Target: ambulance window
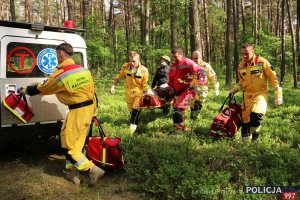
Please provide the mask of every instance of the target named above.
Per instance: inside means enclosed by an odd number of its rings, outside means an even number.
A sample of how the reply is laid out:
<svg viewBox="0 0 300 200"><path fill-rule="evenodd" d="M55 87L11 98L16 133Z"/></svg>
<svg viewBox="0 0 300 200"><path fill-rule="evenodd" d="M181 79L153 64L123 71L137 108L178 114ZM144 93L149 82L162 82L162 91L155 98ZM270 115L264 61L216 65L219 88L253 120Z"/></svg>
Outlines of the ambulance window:
<svg viewBox="0 0 300 200"><path fill-rule="evenodd" d="M53 72L58 65L56 53L55 49L57 45L38 44L24 43L20 43L14 42L8 44L7 49L7 58L6 77L9 78L17 77L20 78L27 78L31 77L33 78L46 77L53 73ZM73 57L76 64L79 64L83 66L83 57L81 53L75 52Z"/></svg>
<svg viewBox="0 0 300 200"><path fill-rule="evenodd" d="M79 65L84 66L83 62L83 58L82 53L78 52L74 52L73 57L71 58L73 58L75 63Z"/></svg>
<svg viewBox="0 0 300 200"><path fill-rule="evenodd" d="M46 77L48 73L46 73L41 70L46 70L52 67L57 64L55 48L56 48L56 45L37 44L13 42L8 44L7 49L7 60L6 75L8 78L13 77L25 78L32 77ZM55 53L55 55L49 53L52 48ZM46 48L48 51L44 53L43 52ZM47 55L43 57L43 55Z"/></svg>

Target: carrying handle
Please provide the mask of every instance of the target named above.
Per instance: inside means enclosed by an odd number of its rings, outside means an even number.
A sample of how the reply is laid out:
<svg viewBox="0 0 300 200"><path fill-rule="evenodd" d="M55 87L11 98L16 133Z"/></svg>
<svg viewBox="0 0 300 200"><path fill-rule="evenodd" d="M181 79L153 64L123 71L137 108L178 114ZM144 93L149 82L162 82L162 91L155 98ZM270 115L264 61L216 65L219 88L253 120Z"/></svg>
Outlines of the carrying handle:
<svg viewBox="0 0 300 200"><path fill-rule="evenodd" d="M84 147L85 146L86 146L88 142L90 137L92 137L93 129L93 125L95 122L95 124L98 128L99 134L102 140L103 146L104 144L104 139L106 136L103 130L97 117L95 116L93 116L92 121L90 125L89 131L86 138L85 143Z"/></svg>
<svg viewBox="0 0 300 200"><path fill-rule="evenodd" d="M22 97L24 101L26 106L26 112L24 116L24 119L26 117L29 112L29 109L27 99L25 94L21 93L21 95L20 100Z"/></svg>
<svg viewBox="0 0 300 200"><path fill-rule="evenodd" d="M18 104L19 104L22 98L23 98L23 99L25 103L26 108L26 112L24 116L25 118L29 112L29 108L28 104L27 99L24 93L19 93L21 94L16 94L16 95L18 98L15 104L11 106L14 107ZM14 91L9 92L12 94L16 92Z"/></svg>
<svg viewBox="0 0 300 200"><path fill-rule="evenodd" d="M223 108L227 101L228 101L228 107L230 107L230 103L231 103L233 99L236 104L236 100L234 96L234 95L229 94L225 100L219 111L219 114L223 109ZM229 113L230 111L229 115L230 117L231 113L231 111L229 108Z"/></svg>
<svg viewBox="0 0 300 200"><path fill-rule="evenodd" d="M93 116L92 121L92 122L96 123L95 124L98 128L99 134L103 142L105 140L103 139L107 136L106 135L103 130L100 124L99 119L95 116Z"/></svg>

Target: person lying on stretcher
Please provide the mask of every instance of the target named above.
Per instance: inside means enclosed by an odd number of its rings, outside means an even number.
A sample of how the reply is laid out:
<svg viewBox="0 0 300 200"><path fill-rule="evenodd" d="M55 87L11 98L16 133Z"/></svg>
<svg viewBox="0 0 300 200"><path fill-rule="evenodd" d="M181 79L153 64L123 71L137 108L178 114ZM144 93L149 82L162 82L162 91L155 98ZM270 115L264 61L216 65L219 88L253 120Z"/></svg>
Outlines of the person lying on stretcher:
<svg viewBox="0 0 300 200"><path fill-rule="evenodd" d="M151 109L158 108L162 108L165 114L166 114L169 112L169 108L172 101L174 97L174 95L172 95L170 90L169 87L161 88L162 87L154 89L152 94L148 93L143 95L140 100L140 107L143 108Z"/></svg>

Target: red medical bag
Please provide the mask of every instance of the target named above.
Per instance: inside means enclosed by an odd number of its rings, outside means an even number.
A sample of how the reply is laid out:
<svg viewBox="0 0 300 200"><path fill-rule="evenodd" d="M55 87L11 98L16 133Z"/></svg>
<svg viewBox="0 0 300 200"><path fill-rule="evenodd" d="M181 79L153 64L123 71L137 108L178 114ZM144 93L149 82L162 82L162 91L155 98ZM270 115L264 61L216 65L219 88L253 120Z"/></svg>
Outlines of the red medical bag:
<svg viewBox="0 0 300 200"><path fill-rule="evenodd" d="M230 96L228 96L225 100L221 108L220 109L219 114L215 117L211 126L211 135L212 137L217 139L226 137L233 138L238 130L242 124L241 111L242 113L241 105L236 103L236 101L234 97ZM229 100L228 106L223 109L224 106L228 99L228 102ZM231 101L234 100L234 102Z"/></svg>
<svg viewBox="0 0 300 200"><path fill-rule="evenodd" d="M105 170L120 169L122 169L124 165L124 160L122 152L122 150L119 144L121 141L121 139L117 137L106 137L105 133L104 132L99 123L98 119L94 118L93 117L93 121L97 119L96 126L98 126L100 137L94 137L96 136L90 137L88 135L88 139L86 147L86 157L99 167Z"/></svg>
<svg viewBox="0 0 300 200"><path fill-rule="evenodd" d="M10 111L19 119L24 123L27 123L34 115L32 111L31 107L29 107L26 99L25 94L17 94L13 92L11 92L3 101L3 105Z"/></svg>

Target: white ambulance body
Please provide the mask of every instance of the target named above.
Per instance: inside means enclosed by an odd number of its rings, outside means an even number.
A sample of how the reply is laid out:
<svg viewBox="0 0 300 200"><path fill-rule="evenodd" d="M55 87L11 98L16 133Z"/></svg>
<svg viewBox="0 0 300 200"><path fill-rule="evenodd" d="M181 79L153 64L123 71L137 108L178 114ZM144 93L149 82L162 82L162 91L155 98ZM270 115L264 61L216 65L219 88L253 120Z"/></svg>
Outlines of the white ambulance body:
<svg viewBox="0 0 300 200"><path fill-rule="evenodd" d="M83 38L74 32L83 32L85 31L73 28L44 26L40 24L34 24L0 21L0 74L0 98L1 102L7 97L10 92L14 92L20 87L45 81L50 74L54 71L58 64L55 50L56 46L64 42L70 43L74 49L74 54L73 58L77 64L87 67L86 44ZM17 118L1 103L0 114L0 133L5 133L12 129L20 131L27 129L33 131L36 126L40 132L47 131L54 131L50 134L59 134L59 128L68 111L67 107L59 102L55 95L39 96L41 95L31 96L26 95L29 106L31 106L35 116L26 124L23 123ZM52 130L47 127L56 127Z"/></svg>

